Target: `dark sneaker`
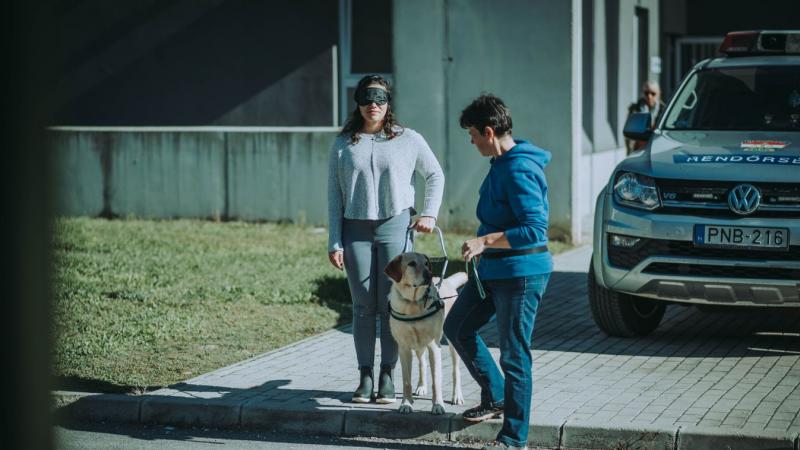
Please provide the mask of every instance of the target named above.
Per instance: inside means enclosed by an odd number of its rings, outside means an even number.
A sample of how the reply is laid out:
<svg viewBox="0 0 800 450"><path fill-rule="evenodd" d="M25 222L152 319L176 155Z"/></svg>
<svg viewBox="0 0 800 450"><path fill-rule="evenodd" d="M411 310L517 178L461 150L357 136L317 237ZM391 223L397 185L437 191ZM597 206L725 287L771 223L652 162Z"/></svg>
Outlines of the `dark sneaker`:
<svg viewBox="0 0 800 450"><path fill-rule="evenodd" d="M371 367L364 367L360 369L360 383L352 397L352 401L356 403L370 403L372 398L373 386L373 373Z"/></svg>
<svg viewBox="0 0 800 450"><path fill-rule="evenodd" d="M395 402L395 390L392 378L392 366L381 366L378 383L378 390L376 398L376 402L382 404L390 404Z"/></svg>
<svg viewBox="0 0 800 450"><path fill-rule="evenodd" d="M462 413L462 417L466 420L472 422L479 422L490 419L499 417L503 414L504 406L503 404L486 404L482 403L472 408L468 409Z"/></svg>

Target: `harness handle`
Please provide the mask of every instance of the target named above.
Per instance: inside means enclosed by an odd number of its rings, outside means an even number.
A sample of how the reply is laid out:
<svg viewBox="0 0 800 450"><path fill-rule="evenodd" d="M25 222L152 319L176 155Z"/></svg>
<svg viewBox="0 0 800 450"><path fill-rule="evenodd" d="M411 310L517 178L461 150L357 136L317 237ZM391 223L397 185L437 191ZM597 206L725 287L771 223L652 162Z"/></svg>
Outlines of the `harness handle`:
<svg viewBox="0 0 800 450"><path fill-rule="evenodd" d="M443 256L438 258L443 258L444 263L439 281L435 287L440 288L445 276L449 261L446 249L443 233L439 227L435 225L434 228L438 233L440 246ZM403 254L413 250L416 231L411 224L407 229L405 242L403 250Z"/></svg>

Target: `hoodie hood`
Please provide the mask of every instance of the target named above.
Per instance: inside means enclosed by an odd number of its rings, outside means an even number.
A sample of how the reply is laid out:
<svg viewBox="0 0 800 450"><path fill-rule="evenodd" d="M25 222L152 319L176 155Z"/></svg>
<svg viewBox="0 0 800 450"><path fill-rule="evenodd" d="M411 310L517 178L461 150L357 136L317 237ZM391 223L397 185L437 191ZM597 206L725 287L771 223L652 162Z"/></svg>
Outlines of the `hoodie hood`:
<svg viewBox="0 0 800 450"><path fill-rule="evenodd" d="M514 139L516 145L510 150L504 154L491 160L493 164L497 163L502 164L508 163L514 161L518 163L524 160L529 160L533 162L542 169L548 164L552 156L550 152L535 146L528 141Z"/></svg>

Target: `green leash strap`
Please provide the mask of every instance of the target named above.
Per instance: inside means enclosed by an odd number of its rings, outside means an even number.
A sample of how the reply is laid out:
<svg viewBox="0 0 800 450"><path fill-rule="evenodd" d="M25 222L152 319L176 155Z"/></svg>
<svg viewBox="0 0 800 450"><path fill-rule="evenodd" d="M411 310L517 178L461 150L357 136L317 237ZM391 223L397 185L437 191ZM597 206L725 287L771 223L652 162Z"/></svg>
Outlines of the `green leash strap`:
<svg viewBox="0 0 800 450"><path fill-rule="evenodd" d="M475 279L479 294L481 299L485 299L486 295L478 274L477 269L477 264L475 263L474 258L465 262L466 266L466 270L469 274L470 261L472 261L472 271Z"/></svg>

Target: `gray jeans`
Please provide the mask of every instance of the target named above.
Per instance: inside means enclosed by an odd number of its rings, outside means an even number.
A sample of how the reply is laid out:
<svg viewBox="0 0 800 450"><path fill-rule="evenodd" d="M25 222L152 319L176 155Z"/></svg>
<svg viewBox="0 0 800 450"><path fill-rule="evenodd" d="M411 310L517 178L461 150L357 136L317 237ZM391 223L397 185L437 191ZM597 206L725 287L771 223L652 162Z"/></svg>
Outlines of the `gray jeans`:
<svg viewBox="0 0 800 450"><path fill-rule="evenodd" d="M343 223L342 236L344 251L344 262L353 304L353 334L358 363L359 367L372 367L374 363L376 330L376 317L380 319L381 365L395 366L398 356L397 344L391 334L389 326L388 297L392 281L384 274L384 269L390 260L402 252L405 242L407 229L410 223L410 211L406 210L401 213L388 219L380 220L359 220L345 219Z"/></svg>

